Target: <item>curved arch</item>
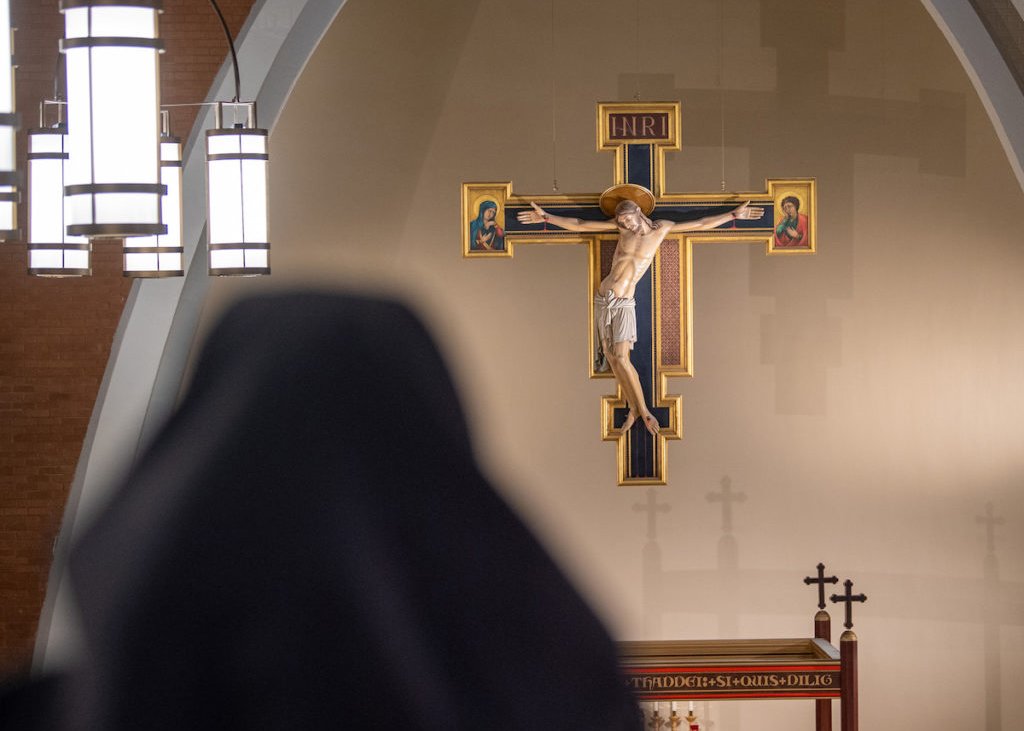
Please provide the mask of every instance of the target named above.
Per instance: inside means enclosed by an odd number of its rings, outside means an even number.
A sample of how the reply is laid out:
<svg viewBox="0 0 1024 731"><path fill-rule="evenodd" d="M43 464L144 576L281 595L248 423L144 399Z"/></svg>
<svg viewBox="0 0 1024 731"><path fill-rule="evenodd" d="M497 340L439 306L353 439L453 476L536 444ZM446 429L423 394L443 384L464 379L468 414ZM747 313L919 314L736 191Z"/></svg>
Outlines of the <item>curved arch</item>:
<svg viewBox="0 0 1024 731"><path fill-rule="evenodd" d="M941 30L966 71L984 106L1020 186L1024 190L1024 95L1010 72L995 43L970 3L963 0L920 0ZM1017 4L1018 12L1022 6Z"/></svg>

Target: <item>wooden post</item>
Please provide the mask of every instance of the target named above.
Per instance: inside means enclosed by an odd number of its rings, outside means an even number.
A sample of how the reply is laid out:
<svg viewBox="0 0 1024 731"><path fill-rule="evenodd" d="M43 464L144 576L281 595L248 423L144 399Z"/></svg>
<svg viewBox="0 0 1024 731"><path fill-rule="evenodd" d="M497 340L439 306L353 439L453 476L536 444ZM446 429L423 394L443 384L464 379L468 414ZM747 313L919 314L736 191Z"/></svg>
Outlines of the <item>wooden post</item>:
<svg viewBox="0 0 1024 731"><path fill-rule="evenodd" d="M845 630L841 637L840 644L841 692L841 731L858 731L858 688L857 665L857 638L853 630Z"/></svg>
<svg viewBox="0 0 1024 731"><path fill-rule="evenodd" d="M834 576L826 577L824 563L818 563L816 576L803 578L806 585L816 584L818 588L818 611L814 618L815 632L814 637L825 641L831 644L831 637L830 616L825 610L826 605L824 587L826 583L833 584L838 583L838 577ZM830 699L816 699L815 706L816 731L832 731L831 703Z"/></svg>
<svg viewBox="0 0 1024 731"><path fill-rule="evenodd" d="M816 699L815 704L816 731L832 731L831 701L827 699ZM815 630L815 637L831 643L830 615L822 609L816 613L814 620Z"/></svg>

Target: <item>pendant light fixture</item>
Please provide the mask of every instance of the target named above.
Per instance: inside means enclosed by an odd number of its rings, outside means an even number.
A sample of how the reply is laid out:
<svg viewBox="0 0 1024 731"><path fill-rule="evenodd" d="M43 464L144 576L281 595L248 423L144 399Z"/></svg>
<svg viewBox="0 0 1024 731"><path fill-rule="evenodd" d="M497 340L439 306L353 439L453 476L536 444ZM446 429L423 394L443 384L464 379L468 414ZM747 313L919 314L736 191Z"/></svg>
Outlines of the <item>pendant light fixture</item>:
<svg viewBox="0 0 1024 731"><path fill-rule="evenodd" d="M216 107L215 128L207 131L207 173L209 273L216 276L231 275L265 275L270 273L268 233L267 196L268 160L266 130L256 128L255 103L219 103ZM232 122L225 121L225 107L232 112ZM244 122L236 121L240 110L244 115Z"/></svg>
<svg viewBox="0 0 1024 731"><path fill-rule="evenodd" d="M62 42L67 68L69 153L65 194L71 199L68 233L93 238L116 238L167 233L161 217L161 198L166 189L160 182L159 149L159 54L164 46L158 36L158 16L162 9L162 0L61 0L60 8L65 17L65 37Z"/></svg>
<svg viewBox="0 0 1024 731"><path fill-rule="evenodd" d="M206 133L207 171L207 195L209 274L216 276L249 276L270 274L268 230L268 167L267 130L257 128L256 102L240 102L240 76L236 51L228 26L215 0L209 1L218 16L228 44L234 73L235 96L231 102L216 103L214 128Z"/></svg>
<svg viewBox="0 0 1024 731"><path fill-rule="evenodd" d="M18 116L15 112L13 47L9 0L0 0L0 239L14 239L19 237L17 222L17 206L19 198L20 176L16 168L16 133L20 125Z"/></svg>
<svg viewBox="0 0 1024 731"><path fill-rule="evenodd" d="M67 128L59 116L57 124L51 127L44 127L44 111L48 103L44 101L40 115L40 128L28 131L28 169L29 191L28 234L28 273L40 276L87 276L91 274L91 243L86 237L67 235L67 211L70 200L64 196L68 158ZM58 102L53 102L59 111L63 106Z"/></svg>
<svg viewBox="0 0 1024 731"><path fill-rule="evenodd" d="M182 148L180 139L170 135L167 112L159 108L159 55L164 48L157 29L163 0L59 0L65 23L65 36L60 45L65 67L67 115L50 128L43 123L28 136L31 177L29 273L47 276L89 275L92 241L111 238L124 239L124 274L136 277L167 277L184 275L184 243L182 239ZM231 101L214 103L214 126L206 135L206 161L209 273L216 276L269 274L267 130L257 127L255 101L241 101L238 60L228 26L215 0L210 0L227 38L234 75L235 95ZM0 165L3 161L3 126L10 116L0 112ZM0 169L0 208L5 200L4 175ZM64 106L56 89L57 101L43 103ZM13 211L17 199L16 190L11 199Z"/></svg>

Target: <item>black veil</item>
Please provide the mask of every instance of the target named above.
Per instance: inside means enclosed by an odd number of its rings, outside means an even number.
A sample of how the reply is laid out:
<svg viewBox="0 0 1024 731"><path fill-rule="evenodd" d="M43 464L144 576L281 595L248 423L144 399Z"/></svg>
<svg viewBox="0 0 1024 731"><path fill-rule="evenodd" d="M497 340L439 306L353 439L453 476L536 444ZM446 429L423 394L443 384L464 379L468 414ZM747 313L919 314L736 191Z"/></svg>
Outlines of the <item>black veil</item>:
<svg viewBox="0 0 1024 731"><path fill-rule="evenodd" d="M639 711L618 670L614 645L600 623L523 525L490 486L476 465L455 390L437 349L417 319L396 303L325 293L287 293L251 299L233 307L210 335L184 401L106 510L71 554L70 569L81 610L87 654L65 704L71 728L124 729L268 728L493 729L640 729Z"/></svg>

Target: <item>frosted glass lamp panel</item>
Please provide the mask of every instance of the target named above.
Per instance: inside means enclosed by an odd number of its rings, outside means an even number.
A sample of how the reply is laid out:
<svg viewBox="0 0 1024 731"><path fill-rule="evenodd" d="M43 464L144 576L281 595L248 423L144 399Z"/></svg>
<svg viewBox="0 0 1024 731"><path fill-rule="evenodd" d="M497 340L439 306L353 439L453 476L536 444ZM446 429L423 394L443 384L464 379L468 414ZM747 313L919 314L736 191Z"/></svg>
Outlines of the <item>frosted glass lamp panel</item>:
<svg viewBox="0 0 1024 731"><path fill-rule="evenodd" d="M90 9L86 7L80 7L63 10L65 26L65 38L80 38L89 36L89 17Z"/></svg>
<svg viewBox="0 0 1024 731"><path fill-rule="evenodd" d="M65 38L82 38L90 36L90 20L92 25L91 37L130 37L156 39L158 12L152 8L97 5L91 8L86 6L64 9Z"/></svg>
<svg viewBox="0 0 1024 731"><path fill-rule="evenodd" d="M15 169L15 140L16 131L14 127L3 125L0 128L0 171L9 171Z"/></svg>
<svg viewBox="0 0 1024 731"><path fill-rule="evenodd" d="M240 141L240 152L250 154L267 154L267 136L264 134L243 134L239 135Z"/></svg>
<svg viewBox="0 0 1024 731"><path fill-rule="evenodd" d="M242 243L242 223L241 170L240 161L236 159L209 160L207 164L209 235L209 243ZM240 135L207 135L207 151L209 155L238 155L241 150ZM229 251L211 251L211 266L225 267L229 264L212 264L216 260L235 259L228 256ZM238 252L240 262L242 253Z"/></svg>
<svg viewBox="0 0 1024 731"><path fill-rule="evenodd" d="M91 183L91 170L92 148L90 142L92 131L92 120L88 92L90 81L88 58L88 49L75 48L65 51L68 104L66 108L68 121L68 146L69 158L65 185ZM80 218L76 210L75 220L88 220L91 212Z"/></svg>
<svg viewBox="0 0 1024 731"><path fill-rule="evenodd" d="M63 160L57 159L29 160L29 240L35 242L60 242L64 240L63 212L64 201L63 190ZM31 140L39 135L28 138Z"/></svg>
<svg viewBox="0 0 1024 731"><path fill-rule="evenodd" d="M133 253L130 248L126 246L124 250L124 272L129 275L136 272L150 272L158 270L158 257L156 253L149 252Z"/></svg>
<svg viewBox="0 0 1024 731"><path fill-rule="evenodd" d="M57 250L29 250L29 269L55 269L64 267L61 252Z"/></svg>
<svg viewBox="0 0 1024 731"><path fill-rule="evenodd" d="M90 267L89 256L89 252L85 250L65 250L64 255L65 267L71 269L86 269Z"/></svg>
<svg viewBox="0 0 1024 731"><path fill-rule="evenodd" d="M93 48L92 88L93 92L93 115L94 183L155 183L159 180L158 162L159 115L156 83L157 77L157 54L152 48ZM78 131L68 122L73 135Z"/></svg>
<svg viewBox="0 0 1024 731"><path fill-rule="evenodd" d="M153 8L106 6L98 5L92 8L92 37L123 37L146 38L152 39L157 37L157 13Z"/></svg>
<svg viewBox="0 0 1024 731"><path fill-rule="evenodd" d="M268 242L267 186L268 165L266 160L242 160L243 222L244 242Z"/></svg>
<svg viewBox="0 0 1024 731"><path fill-rule="evenodd" d="M269 251L266 249L246 249L244 255L245 267L249 269L264 269L269 268Z"/></svg>
<svg viewBox="0 0 1024 731"><path fill-rule="evenodd" d="M225 250L216 250L210 251L209 257L211 270L234 269L240 269L245 267L245 261L244 252L240 249L227 249Z"/></svg>
<svg viewBox="0 0 1024 731"><path fill-rule="evenodd" d="M0 113L10 113L14 111L12 50L11 37L10 11L8 0L0 0Z"/></svg>
<svg viewBox="0 0 1024 731"><path fill-rule="evenodd" d="M67 204L67 215L66 224L81 223L88 223L92 221L92 200L91 196L85 195L66 196ZM66 185L70 182L70 175L66 175L65 180Z"/></svg>
<svg viewBox="0 0 1024 731"><path fill-rule="evenodd" d="M242 193L241 189L242 179L240 160L213 160L208 163L209 206L210 243L240 243L244 240L242 226L243 220Z"/></svg>
<svg viewBox="0 0 1024 731"><path fill-rule="evenodd" d="M207 137L207 151L209 155L234 154L238 155L241 151L241 139L242 135L233 134L227 135L223 134L215 135L212 134Z"/></svg>
<svg viewBox="0 0 1024 731"><path fill-rule="evenodd" d="M167 186L167 193L163 198L163 222L167 227L167 233L159 237L162 245L171 246L182 246L182 173L180 167L164 168L165 171L161 178L162 182Z"/></svg>
<svg viewBox="0 0 1024 731"><path fill-rule="evenodd" d="M17 202L9 200L0 200L0 231L9 232L15 229ZM0 195L11 195L16 193L16 189L12 186L0 186Z"/></svg>
<svg viewBox="0 0 1024 731"><path fill-rule="evenodd" d="M63 153L66 140L63 138L66 136L57 130L47 131L43 130L29 135L29 153Z"/></svg>
<svg viewBox="0 0 1024 731"><path fill-rule="evenodd" d="M138 221L155 222L159 221L160 196L150 193L104 193L95 196L95 218L93 222L97 224L116 224L126 222Z"/></svg>

